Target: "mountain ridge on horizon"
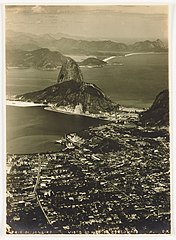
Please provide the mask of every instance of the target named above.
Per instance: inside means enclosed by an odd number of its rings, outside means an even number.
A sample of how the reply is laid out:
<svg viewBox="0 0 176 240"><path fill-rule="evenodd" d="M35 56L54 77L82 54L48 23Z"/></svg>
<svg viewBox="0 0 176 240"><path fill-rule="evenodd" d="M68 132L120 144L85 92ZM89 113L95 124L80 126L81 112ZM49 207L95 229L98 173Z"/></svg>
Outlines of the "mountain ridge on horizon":
<svg viewBox="0 0 176 240"><path fill-rule="evenodd" d="M129 44L120 41L108 40L102 40L104 39L99 40L79 39L80 38L74 39L74 37L67 34L58 33L54 34L44 34L40 35L32 34L28 33L16 32L12 30L6 30L6 48L9 49L33 50L40 48L48 48L51 50L59 51L63 54L75 54L73 53L81 54L101 52L105 51L106 52L114 52L131 51L135 50L136 44L140 44L148 42L148 46L144 48L144 52L145 51L152 49L155 51L167 51L167 44L160 40L162 42L162 46L156 46L155 42L158 40L152 41L154 40L140 40L136 42ZM141 47L140 51L142 51L144 47ZM54 37L59 36L58 39ZM123 39L118 39L121 40Z"/></svg>
<svg viewBox="0 0 176 240"><path fill-rule="evenodd" d="M64 60L72 54L64 54L60 52L62 51L57 51L55 50L53 51L48 48L42 47L43 48L39 48L32 50L26 51L28 50L12 49L6 48L6 67L9 68L32 68L44 70L55 70L57 69L63 64ZM79 59L77 61L80 66L87 66L98 67L102 66L102 67L108 63L102 60L110 58L117 56L125 56L129 54L129 55L135 53L131 49L131 51L112 52L106 51L104 52L98 51L91 53L79 54L86 57L83 60ZM147 51L147 47L151 45L150 41L146 41L144 42L140 42L135 44L136 52L142 52L147 52ZM158 40L152 44L153 47L154 45L160 43L162 48L163 44L163 43ZM155 52L157 53L158 51L149 50L148 52ZM146 51L141 51L141 45L145 50ZM123 47L125 45L123 45L119 47ZM164 49L162 52L166 52Z"/></svg>
<svg viewBox="0 0 176 240"><path fill-rule="evenodd" d="M139 38L133 37L134 38L120 37L110 37L112 38L104 37L97 37L91 36L91 37L80 35L72 35L61 32L51 33L35 33L15 31L11 29L7 29L6 32L6 36L10 35L11 34L22 34L28 36L32 36L36 37L45 36L47 35L51 37L56 40L58 40L62 38L67 38L75 40L79 40L96 41L107 41L109 40L115 42L122 42L126 44L134 44L135 42L148 40L151 41L155 41L157 38L151 37L146 38L144 37ZM158 36L158 38L159 39L165 43L165 44L168 43L168 39L163 38Z"/></svg>

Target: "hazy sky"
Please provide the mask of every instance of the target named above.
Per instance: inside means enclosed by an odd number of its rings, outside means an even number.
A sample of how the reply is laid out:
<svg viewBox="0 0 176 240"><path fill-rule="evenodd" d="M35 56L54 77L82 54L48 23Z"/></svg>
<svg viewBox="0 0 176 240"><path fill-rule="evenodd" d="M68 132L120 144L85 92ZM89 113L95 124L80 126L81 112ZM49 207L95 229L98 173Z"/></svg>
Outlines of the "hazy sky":
<svg viewBox="0 0 176 240"><path fill-rule="evenodd" d="M105 39L158 39L156 38L167 39L167 6L133 6L129 5L127 6L118 5L110 6L106 5L102 6L62 6L28 5L24 6L20 5L12 6L6 6L6 29L23 32L28 32L36 34L49 33L56 33L60 32L75 36L81 36L90 38Z"/></svg>

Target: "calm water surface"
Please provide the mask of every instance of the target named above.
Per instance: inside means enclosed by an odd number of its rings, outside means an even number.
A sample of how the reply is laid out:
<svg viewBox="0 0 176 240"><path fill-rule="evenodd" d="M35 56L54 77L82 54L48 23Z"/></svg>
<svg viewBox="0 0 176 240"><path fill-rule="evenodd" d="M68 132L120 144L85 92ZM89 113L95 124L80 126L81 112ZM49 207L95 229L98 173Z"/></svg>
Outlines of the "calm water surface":
<svg viewBox="0 0 176 240"><path fill-rule="evenodd" d="M104 121L86 117L70 115L48 111L47 111L42 107L21 107L7 106L6 114L7 130L6 129L7 137L7 152L12 153L30 153L52 151L56 151L60 148L59 144L55 144L55 140L59 139L68 133L77 132L87 128L90 126L95 126L104 123Z"/></svg>
<svg viewBox="0 0 176 240"><path fill-rule="evenodd" d="M82 68L84 79L87 82L95 83L99 87L114 101L123 105L142 108L145 107L149 107L158 93L168 87L168 55L165 53L161 54L137 55L126 57L118 57L111 60L111 62L122 63L122 66L115 65L111 65L100 68ZM41 107L30 107L24 108L7 106L7 151L11 153L27 153L49 151L54 151L58 150L58 145L54 144L54 141L67 133L81 130L93 125L97 125L101 123L101 121L89 118L78 116L74 116L51 112L45 110ZM59 71L44 71L32 69L10 69L7 71L6 82L6 89L7 95L14 95L32 91L40 90L51 85L56 83L57 76Z"/></svg>

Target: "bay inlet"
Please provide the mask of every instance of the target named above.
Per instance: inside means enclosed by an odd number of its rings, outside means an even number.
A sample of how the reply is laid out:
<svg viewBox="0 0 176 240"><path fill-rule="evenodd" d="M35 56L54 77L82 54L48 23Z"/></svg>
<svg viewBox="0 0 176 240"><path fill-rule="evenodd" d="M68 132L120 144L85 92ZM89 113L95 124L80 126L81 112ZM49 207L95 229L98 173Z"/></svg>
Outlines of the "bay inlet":
<svg viewBox="0 0 176 240"><path fill-rule="evenodd" d="M92 126L97 126L104 123L106 121L79 115L74 115L51 111L46 111L43 106L36 106L20 107L7 105L6 112L7 132L6 130L7 146L7 153L21 154L26 153L32 153L52 151L58 151L60 148L58 144L55 144L56 139L60 139L65 136L65 134L76 132L86 129Z"/></svg>

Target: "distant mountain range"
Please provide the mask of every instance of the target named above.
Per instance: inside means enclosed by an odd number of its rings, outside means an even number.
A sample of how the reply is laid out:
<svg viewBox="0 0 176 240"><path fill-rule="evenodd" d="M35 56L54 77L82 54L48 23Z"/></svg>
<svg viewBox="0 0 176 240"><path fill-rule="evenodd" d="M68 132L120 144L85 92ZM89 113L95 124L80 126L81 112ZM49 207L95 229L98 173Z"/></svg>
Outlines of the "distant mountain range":
<svg viewBox="0 0 176 240"><path fill-rule="evenodd" d="M41 48L34 50L27 51L19 49L10 49L6 48L6 67L8 68L12 67L19 68L35 68L45 70L54 70L58 68L62 65L64 61L67 57L59 52L57 51L52 51L47 48ZM101 56L101 52L96 52L98 55L98 57L89 57L86 59L80 62L79 63L80 66L95 67L102 67L107 64L107 62L100 59L106 58L104 57L106 56ZM152 43L149 41L143 42L140 44L136 44L136 51L134 52L141 52L143 51L139 49L147 49L151 48L159 51L159 46L163 47L163 43L159 40L156 41ZM112 56L113 53L113 57L117 55L124 55L127 53L125 52L121 52L112 53L107 51L105 55L108 56ZM149 50L151 51L149 52L155 52L153 51ZM119 65L121 65L120 62Z"/></svg>
<svg viewBox="0 0 176 240"><path fill-rule="evenodd" d="M8 50L7 48L6 54L6 58L7 68L13 67L18 68L33 68L45 70L54 70L58 68L62 65L64 65L65 60L68 58L57 51L50 51L49 49L45 48L42 48L30 51L18 50ZM106 62L94 57L90 57L80 62L79 63L80 66L84 66L101 67L107 64L107 62Z"/></svg>
<svg viewBox="0 0 176 240"><path fill-rule="evenodd" d="M42 48L40 49L35 50L31 51L15 50L7 50L6 53L6 61L7 67L30 68L29 67L41 69L46 70L51 70L56 69L60 66L61 66L64 61L66 58L66 57L57 51L50 51L50 50L46 48Z"/></svg>
<svg viewBox="0 0 176 240"><path fill-rule="evenodd" d="M129 50L134 51L132 52L140 51L138 52L145 51L143 52L147 51L151 51L158 52L166 51L167 49L167 48L163 42L159 39L155 40L157 41L151 41L147 40L142 42L137 42L132 45L129 46Z"/></svg>
<svg viewBox="0 0 176 240"><path fill-rule="evenodd" d="M53 51L58 51L64 54L83 54L106 55L120 54L134 52L138 51L143 52L149 51L158 52L167 51L167 47L162 41L158 39L155 41L149 41L149 40L137 42L133 44L118 43L118 42L108 40L102 41L93 41L73 39L69 35L61 34L62 33L37 35L17 32L11 31L6 31L6 46L8 50L13 50L15 49L28 51L35 50L41 48L47 48Z"/></svg>
<svg viewBox="0 0 176 240"><path fill-rule="evenodd" d="M6 33L6 45L7 49L12 50L17 49L29 51L34 50L41 48L50 48L50 50L56 50L56 48L54 47L57 40L63 37L69 37L69 35L61 34L60 33L52 35L48 34L44 34L38 35L29 33L17 32L10 30L9 29ZM53 46L51 45L54 44Z"/></svg>

